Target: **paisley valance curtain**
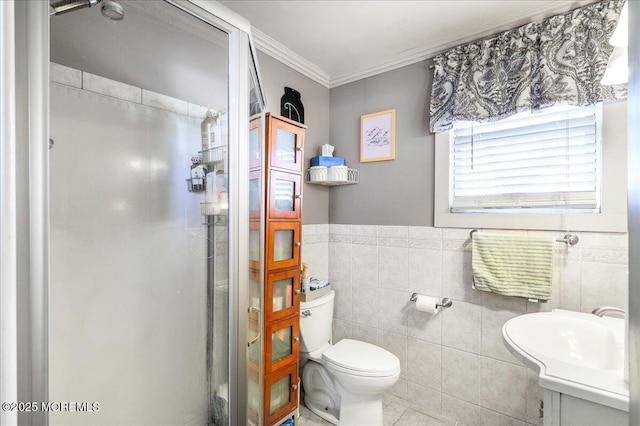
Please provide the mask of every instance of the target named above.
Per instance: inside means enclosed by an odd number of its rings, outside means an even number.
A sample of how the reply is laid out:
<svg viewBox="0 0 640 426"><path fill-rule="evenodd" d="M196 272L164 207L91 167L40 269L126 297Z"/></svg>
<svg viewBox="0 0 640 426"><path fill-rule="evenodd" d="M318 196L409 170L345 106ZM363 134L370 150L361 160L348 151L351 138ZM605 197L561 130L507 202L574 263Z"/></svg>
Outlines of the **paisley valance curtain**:
<svg viewBox="0 0 640 426"><path fill-rule="evenodd" d="M615 28L625 0L606 0L507 31L493 37L456 47L435 57L430 110L430 127L433 132L450 130L455 120L484 121L496 121L525 110L534 110L558 104L582 106L595 104L602 100L626 99L626 85L604 86L600 84L613 48L607 43Z"/></svg>

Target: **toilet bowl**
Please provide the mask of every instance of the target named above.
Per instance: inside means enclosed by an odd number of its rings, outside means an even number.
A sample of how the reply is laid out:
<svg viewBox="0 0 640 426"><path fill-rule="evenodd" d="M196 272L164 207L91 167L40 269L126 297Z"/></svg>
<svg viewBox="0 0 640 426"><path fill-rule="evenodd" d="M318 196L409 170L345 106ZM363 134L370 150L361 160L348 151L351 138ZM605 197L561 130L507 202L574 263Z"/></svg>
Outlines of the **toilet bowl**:
<svg viewBox="0 0 640 426"><path fill-rule="evenodd" d="M311 302L302 302L300 327L301 335L301 356L305 363L302 375L302 382L305 393L304 403L310 410L331 423L338 425L383 425L382 402L382 394L389 389L398 381L400 373L400 363L397 357L384 349L365 342L345 338L334 345L331 344L331 328L333 315L334 291Z"/></svg>

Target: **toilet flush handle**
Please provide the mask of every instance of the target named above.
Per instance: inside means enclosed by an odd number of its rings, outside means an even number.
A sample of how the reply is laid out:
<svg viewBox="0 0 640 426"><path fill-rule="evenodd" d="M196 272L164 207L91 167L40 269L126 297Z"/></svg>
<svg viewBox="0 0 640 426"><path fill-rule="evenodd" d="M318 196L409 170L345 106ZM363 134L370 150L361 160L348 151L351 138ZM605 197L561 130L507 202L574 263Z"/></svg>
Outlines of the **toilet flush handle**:
<svg viewBox="0 0 640 426"><path fill-rule="evenodd" d="M305 317L311 316L312 314L310 310L305 310L301 312L301 315Z"/></svg>

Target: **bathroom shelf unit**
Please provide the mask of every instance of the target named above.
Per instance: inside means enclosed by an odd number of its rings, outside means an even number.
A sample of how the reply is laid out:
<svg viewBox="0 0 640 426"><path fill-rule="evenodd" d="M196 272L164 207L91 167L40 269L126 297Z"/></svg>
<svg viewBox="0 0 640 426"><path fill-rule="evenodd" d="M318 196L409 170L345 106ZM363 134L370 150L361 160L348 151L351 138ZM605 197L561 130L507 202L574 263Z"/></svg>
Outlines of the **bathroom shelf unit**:
<svg viewBox="0 0 640 426"><path fill-rule="evenodd" d="M301 270L302 230L303 150L306 125L267 112L265 116L264 151L259 148L261 126L252 122L250 137L250 186L249 190L250 218L250 267L254 288L259 288L259 281L264 282L264 292L261 296L263 321L258 321L258 312L250 313L251 331L249 347L252 354L250 366L252 373L262 372L263 400L262 420L265 426L277 425L297 412L299 396L299 367ZM264 241L264 265L261 271L259 244L262 237ZM260 167L259 152L265 152L265 169ZM262 354L256 353L261 339ZM260 216L264 216L264 229L260 225ZM259 368L258 356L264 368Z"/></svg>
<svg viewBox="0 0 640 426"><path fill-rule="evenodd" d="M347 171L347 180L311 180L310 173L309 169L306 171L305 182L309 184L313 184L325 186L337 186L355 184L359 184L359 171L356 169L352 169L350 167Z"/></svg>
<svg viewBox="0 0 640 426"><path fill-rule="evenodd" d="M205 150L199 152L200 155L204 164L211 164L216 165L223 164L227 158L228 145L221 145L219 146Z"/></svg>

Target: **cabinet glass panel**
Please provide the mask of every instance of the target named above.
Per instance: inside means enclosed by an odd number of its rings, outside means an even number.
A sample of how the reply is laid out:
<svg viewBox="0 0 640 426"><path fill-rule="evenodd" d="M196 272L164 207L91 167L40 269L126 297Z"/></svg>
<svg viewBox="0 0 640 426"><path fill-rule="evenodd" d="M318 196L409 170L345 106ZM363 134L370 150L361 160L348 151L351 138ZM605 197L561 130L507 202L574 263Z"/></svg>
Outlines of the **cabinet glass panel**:
<svg viewBox="0 0 640 426"><path fill-rule="evenodd" d="M260 147L259 134L259 130L257 127L250 130L249 135L249 158L250 162L256 161L260 159Z"/></svg>
<svg viewBox="0 0 640 426"><path fill-rule="evenodd" d="M261 387L256 381L249 379L247 382L248 386L247 393L248 398L247 402L250 413L256 416L260 411Z"/></svg>
<svg viewBox="0 0 640 426"><path fill-rule="evenodd" d="M249 283L249 290L250 306L259 307L261 298L260 283L257 278L257 274L251 273L251 277Z"/></svg>
<svg viewBox="0 0 640 426"><path fill-rule="evenodd" d="M260 184L260 178L259 177L252 179L250 179L249 184L249 210L252 212L259 212L260 208L261 191Z"/></svg>
<svg viewBox="0 0 640 426"><path fill-rule="evenodd" d="M287 327L278 330L272 333L272 347L271 362L274 363L292 354L292 341L293 327Z"/></svg>
<svg viewBox="0 0 640 426"><path fill-rule="evenodd" d="M269 218L274 219L289 219L293 220L300 219L302 194L301 175L297 173L292 173L274 170L271 170L269 180L269 200L268 204Z"/></svg>
<svg viewBox="0 0 640 426"><path fill-rule="evenodd" d="M294 182L290 180L278 179L276 177L274 185L274 191L273 195L275 202L275 210L278 212L285 212L294 211L294 206L295 186Z"/></svg>
<svg viewBox="0 0 640 426"><path fill-rule="evenodd" d="M275 152L277 160L293 163L296 161L296 134L291 132L284 129L279 128L277 129L276 152Z"/></svg>
<svg viewBox="0 0 640 426"><path fill-rule="evenodd" d="M286 279L278 280L273 283L273 312L277 312L282 310L287 309L293 306L294 282L294 278L288 278Z"/></svg>
<svg viewBox="0 0 640 426"><path fill-rule="evenodd" d="M274 252L273 261L280 261L294 258L293 257L294 237L294 230L276 230L274 233Z"/></svg>
<svg viewBox="0 0 640 426"><path fill-rule="evenodd" d="M251 229L249 233L249 255L250 261L259 262L260 258L260 233L259 229Z"/></svg>
<svg viewBox="0 0 640 426"><path fill-rule="evenodd" d="M292 376L288 375L277 381L271 385L270 394L270 414L274 413L279 409L287 405L291 402L290 400L291 394L290 390L291 386L291 377Z"/></svg>

